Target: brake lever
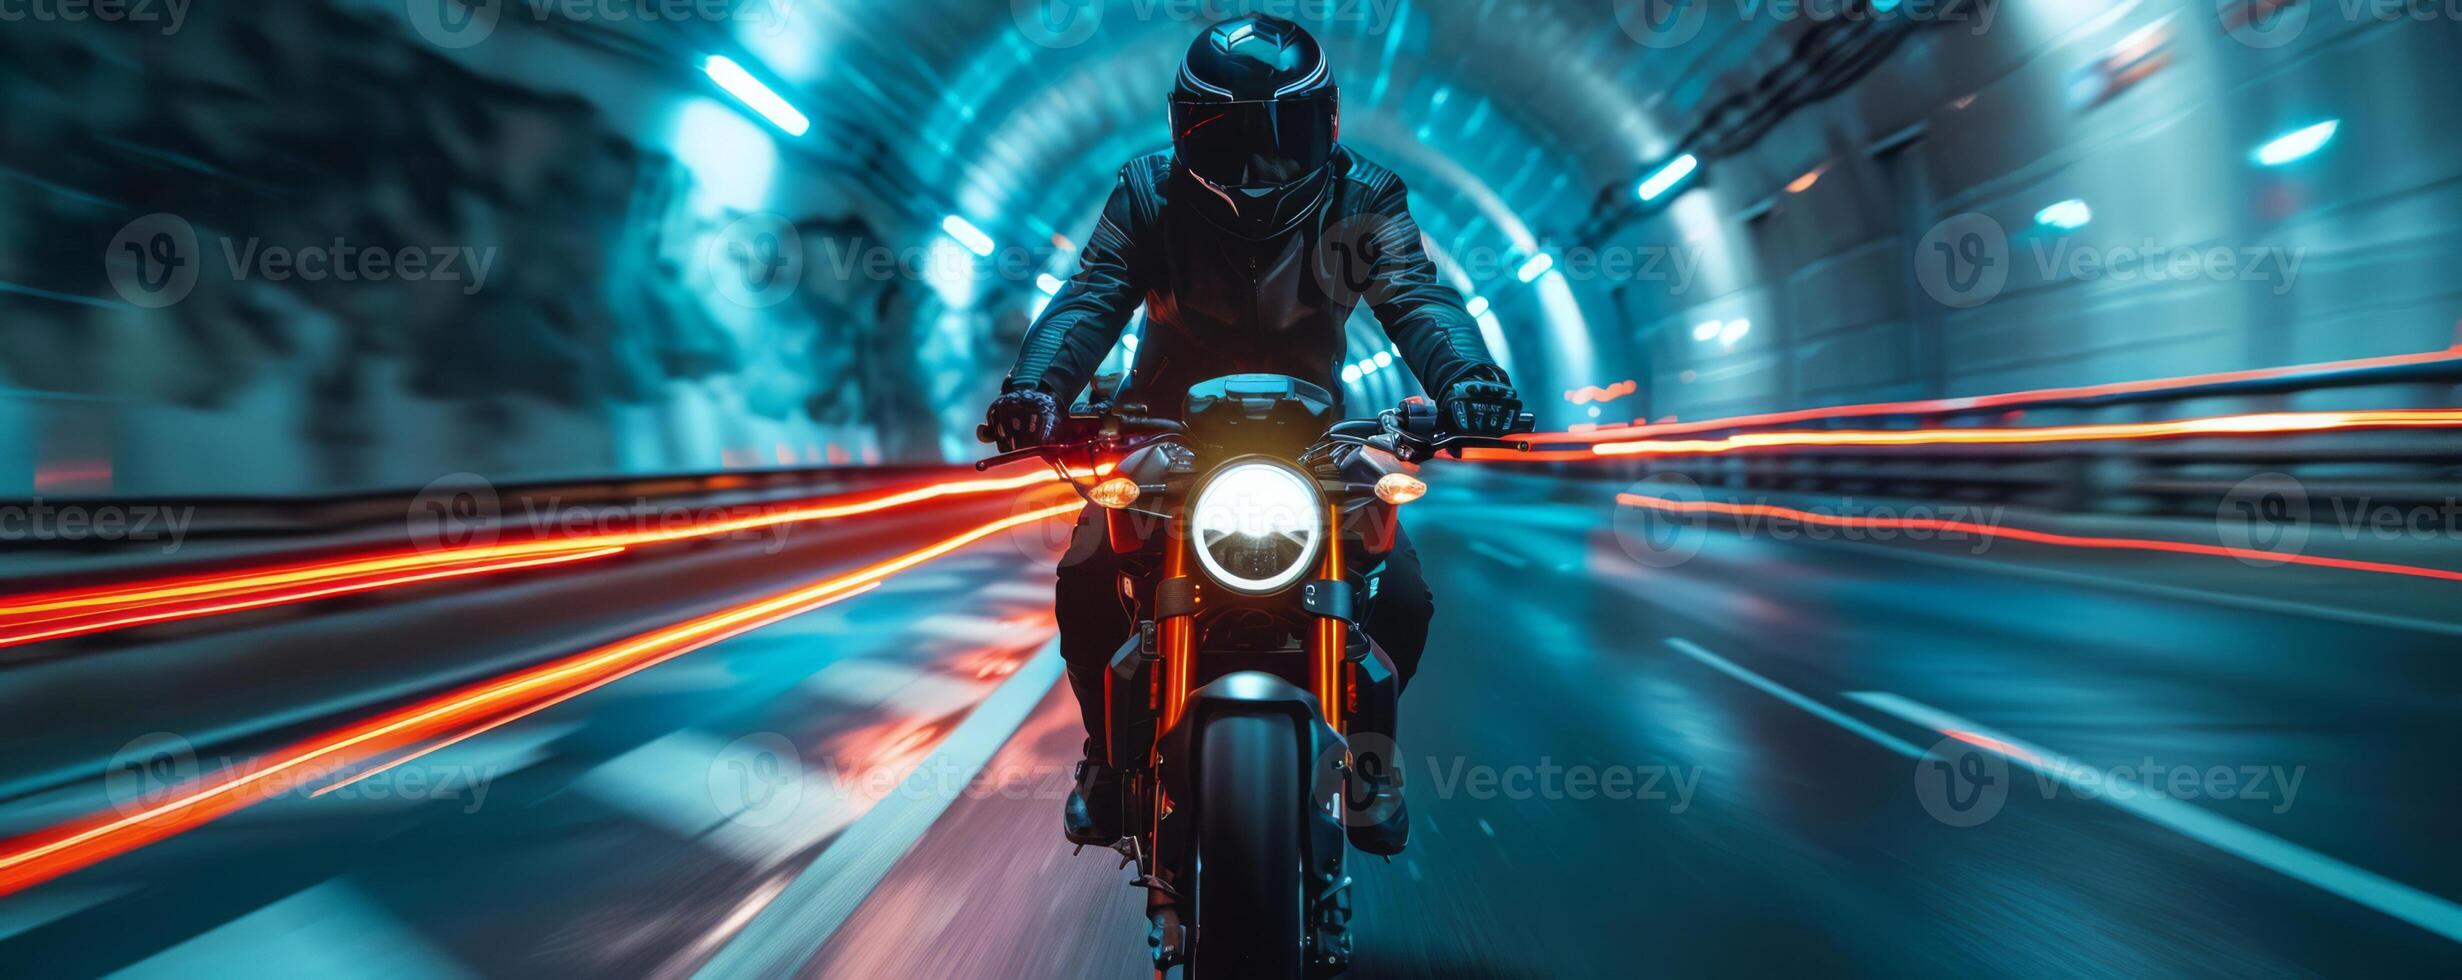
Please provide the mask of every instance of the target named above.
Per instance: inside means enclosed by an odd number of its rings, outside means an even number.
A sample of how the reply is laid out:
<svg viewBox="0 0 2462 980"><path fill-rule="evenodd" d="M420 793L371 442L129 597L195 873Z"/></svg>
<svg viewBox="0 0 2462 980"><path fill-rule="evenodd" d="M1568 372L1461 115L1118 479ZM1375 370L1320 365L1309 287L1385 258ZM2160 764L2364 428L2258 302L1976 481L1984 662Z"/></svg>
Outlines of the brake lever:
<svg viewBox="0 0 2462 980"><path fill-rule="evenodd" d="M982 472L992 468L1023 460L1040 458L1048 459L1051 447L1043 446L1034 446L999 454L979 461L974 465L977 471Z"/></svg>

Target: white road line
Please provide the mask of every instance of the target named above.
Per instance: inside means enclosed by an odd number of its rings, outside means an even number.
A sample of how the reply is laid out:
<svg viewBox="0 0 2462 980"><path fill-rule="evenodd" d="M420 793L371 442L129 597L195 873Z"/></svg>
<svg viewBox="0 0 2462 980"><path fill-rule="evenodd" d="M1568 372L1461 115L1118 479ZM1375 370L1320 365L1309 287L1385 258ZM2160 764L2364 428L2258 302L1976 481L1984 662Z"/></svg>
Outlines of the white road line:
<svg viewBox="0 0 2462 980"><path fill-rule="evenodd" d="M695 975L706 980L744 977L767 978L792 976L822 947L954 801L956 793L898 792L886 797L839 836ZM1061 676L1062 666L1056 641L1042 649L971 712L915 771L933 780L950 777L944 785L963 787L1014 733Z"/></svg>
<svg viewBox="0 0 2462 980"><path fill-rule="evenodd" d="M2104 591L2121 591L2280 615L2298 615L2365 626L2462 637L2462 623L2334 606L2288 598L2223 592L2146 580L2133 580L2025 563L1927 552L1866 542L1833 540L1820 545L1967 572L1979 571Z"/></svg>
<svg viewBox="0 0 2462 980"><path fill-rule="evenodd" d="M1853 692L1845 696L1915 724L1946 733L1955 731L1977 736L1978 747L2168 829L2401 920L2414 924L2447 939L2462 942L2462 906L2229 820L2197 806L2169 797L2143 793L2109 793L2111 774L2089 770L2073 760L1920 703L1886 692ZM2093 792L2087 793L2086 779L2094 780ZM1998 746L1978 744L1982 739L1997 742Z"/></svg>
<svg viewBox="0 0 2462 980"><path fill-rule="evenodd" d="M1671 637L1664 642L1676 651L1891 751L1909 758L1922 758L1925 752L1908 743L1779 684L1713 653L1688 640Z"/></svg>
<svg viewBox="0 0 2462 980"><path fill-rule="evenodd" d="M425 938L416 927L342 878L332 879L272 902L110 975L117 980L180 980L210 976L342 976L370 974L443 980L476 975L456 962L451 951Z"/></svg>
<svg viewBox="0 0 2462 980"><path fill-rule="evenodd" d="M1530 563L1527 559L1484 541L1473 539L1468 544L1469 550L1516 569L1528 567Z"/></svg>

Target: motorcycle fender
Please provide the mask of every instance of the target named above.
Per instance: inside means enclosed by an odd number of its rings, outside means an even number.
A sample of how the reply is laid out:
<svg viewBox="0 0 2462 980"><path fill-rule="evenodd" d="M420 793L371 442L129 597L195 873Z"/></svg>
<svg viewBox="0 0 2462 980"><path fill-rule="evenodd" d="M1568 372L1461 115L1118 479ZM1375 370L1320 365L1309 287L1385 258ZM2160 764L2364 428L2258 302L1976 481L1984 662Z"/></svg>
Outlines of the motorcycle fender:
<svg viewBox="0 0 2462 980"><path fill-rule="evenodd" d="M1300 762L1312 775L1311 797L1299 802L1314 812L1313 800L1328 799L1341 788L1342 773L1337 766L1344 759L1345 743L1320 717L1314 695L1278 677L1261 672L1241 671L1223 677L1193 692L1180 722L1162 735L1161 744L1163 785L1173 798L1203 805L1195 799L1193 781L1200 764L1193 747L1203 742L1194 736L1214 719L1231 716L1276 716L1285 718L1298 729L1300 750L1309 757Z"/></svg>

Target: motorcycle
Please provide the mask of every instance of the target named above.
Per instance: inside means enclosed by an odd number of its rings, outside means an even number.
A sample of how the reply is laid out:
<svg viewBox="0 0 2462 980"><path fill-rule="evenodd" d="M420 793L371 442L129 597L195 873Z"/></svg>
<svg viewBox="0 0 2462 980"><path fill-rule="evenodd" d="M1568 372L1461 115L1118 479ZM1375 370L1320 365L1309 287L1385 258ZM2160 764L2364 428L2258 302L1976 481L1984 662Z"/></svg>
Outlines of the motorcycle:
<svg viewBox="0 0 2462 980"><path fill-rule="evenodd" d="M1110 660L1103 684L1105 728L1096 741L1123 779L1123 838L1113 845L1148 895L1149 940L1158 977L1179 966L1185 977L1323 977L1344 972L1352 957L1345 830L1388 817L1401 798L1392 750L1399 681L1391 659L1360 628L1398 526L1398 509L1426 493L1417 464L1470 448L1527 450L1526 441L1448 434L1433 403L1415 397L1373 419L1336 421L1333 397L1312 383L1279 375L1232 375L1192 386L1179 419L1150 417L1136 404L1066 418L1051 443L984 459L978 470L1036 457L1049 462L1101 514L1109 546L1120 559L1123 598L1137 630ZM1510 432L1529 432L1536 420L1523 413Z"/></svg>

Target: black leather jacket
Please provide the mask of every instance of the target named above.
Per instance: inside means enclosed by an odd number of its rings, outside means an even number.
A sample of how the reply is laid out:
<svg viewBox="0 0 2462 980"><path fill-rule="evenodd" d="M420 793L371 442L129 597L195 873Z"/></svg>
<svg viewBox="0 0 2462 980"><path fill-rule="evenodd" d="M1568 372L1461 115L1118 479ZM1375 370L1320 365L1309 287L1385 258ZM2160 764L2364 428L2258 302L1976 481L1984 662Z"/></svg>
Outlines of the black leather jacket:
<svg viewBox="0 0 2462 980"><path fill-rule="evenodd" d="M1147 324L1131 370L1115 400L1144 404L1152 414L1176 418L1191 384L1236 372L1286 374L1315 384L1340 397L1339 369L1345 354L1344 326L1359 303L1367 303L1425 389L1438 395L1465 378L1505 381L1457 291L1443 284L1407 208L1405 186L1392 172L1341 149L1330 165L1337 169L1316 212L1275 237L1253 241L1225 232L1190 209L1170 207L1172 195L1208 192L1176 171L1168 151L1139 158L1124 167L1096 228L1081 251L1081 267L1030 329L1006 387L1038 387L1065 403L1085 387L1140 303L1147 307Z"/></svg>

